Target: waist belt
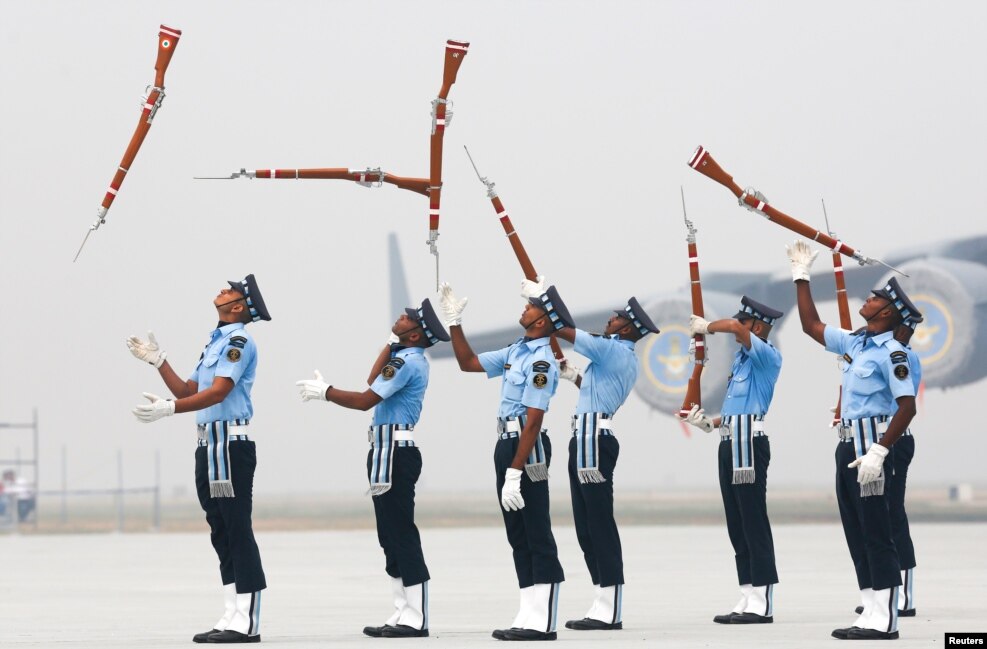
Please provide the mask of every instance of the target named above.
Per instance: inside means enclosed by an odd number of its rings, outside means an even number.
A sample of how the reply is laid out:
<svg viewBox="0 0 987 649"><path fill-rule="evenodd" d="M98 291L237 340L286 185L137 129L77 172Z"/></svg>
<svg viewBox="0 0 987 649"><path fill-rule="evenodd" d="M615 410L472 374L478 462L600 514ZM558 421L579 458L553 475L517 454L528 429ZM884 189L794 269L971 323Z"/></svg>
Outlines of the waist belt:
<svg viewBox="0 0 987 649"><path fill-rule="evenodd" d="M599 468L599 439L600 435L613 436L611 425L613 414L592 412L573 415L571 422L571 428L575 441L577 477L581 484L602 483L606 480Z"/></svg>
<svg viewBox="0 0 987 649"><path fill-rule="evenodd" d="M755 480L753 437L765 436L763 419L763 415L742 414L722 416L720 431L721 441L731 441L731 447L733 471L731 484L738 485L754 484Z"/></svg>
<svg viewBox="0 0 987 649"><path fill-rule="evenodd" d="M369 479L370 485L368 492L373 496L379 496L390 490L392 483L394 452L394 447L414 447L413 434L414 426L401 424L382 424L370 426L368 430L368 440L372 448L371 466Z"/></svg>
<svg viewBox="0 0 987 649"><path fill-rule="evenodd" d="M547 457L544 448L544 437L548 430L543 429L537 434L535 442L525 464L525 470L529 478L533 481L543 481L548 479ZM519 438L528 418L524 415L520 415L515 417L497 418L497 435L500 440Z"/></svg>
<svg viewBox="0 0 987 649"><path fill-rule="evenodd" d="M855 419L842 419L838 431L842 443L854 443L855 458L860 458L867 453L871 446L877 443L887 430L889 417L885 415ZM884 494L885 482L883 467L881 473L875 481L860 485L861 497L865 497Z"/></svg>
<svg viewBox="0 0 987 649"><path fill-rule="evenodd" d="M240 441L250 441L248 435L244 434L229 435L229 442ZM199 447L208 447L208 441L204 439L199 439L197 443Z"/></svg>
<svg viewBox="0 0 987 649"><path fill-rule="evenodd" d="M235 497L232 482L232 474L229 456L229 444L233 437L242 438L236 441L248 441L246 434L233 434L239 427L246 427L249 423L249 419L236 419L228 421L217 421L197 425L197 435L200 447L205 445L208 465L207 469L210 493L210 497L216 498L227 497Z"/></svg>

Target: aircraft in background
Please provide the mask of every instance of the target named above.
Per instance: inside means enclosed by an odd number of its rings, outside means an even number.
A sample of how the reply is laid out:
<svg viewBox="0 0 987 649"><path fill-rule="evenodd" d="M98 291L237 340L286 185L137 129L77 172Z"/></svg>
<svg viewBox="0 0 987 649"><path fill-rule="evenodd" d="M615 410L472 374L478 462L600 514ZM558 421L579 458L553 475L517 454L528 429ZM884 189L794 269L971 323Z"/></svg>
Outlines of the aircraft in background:
<svg viewBox="0 0 987 649"><path fill-rule="evenodd" d="M925 387L945 389L979 381L987 374L987 234L924 246L920 249L904 250L888 255L886 262L910 275L905 284L908 294L925 317L910 342L922 362ZM686 286L681 291L639 299L663 332L648 337L636 348L642 367L634 392L653 409L670 416L679 411L692 370L687 326L692 306ZM706 272L702 277L705 314L708 321L732 316L737 311L740 295L745 295L791 314L795 311L795 293L787 274ZM707 341L708 370L703 377L703 402L722 403L728 374L736 346L732 336L708 336ZM848 294L863 299L871 289L885 284L892 273L881 267L844 265ZM389 235L390 278L392 311L397 314L409 303L396 235ZM812 293L817 302L835 300L835 286L828 259L824 253L816 263ZM519 335L516 327L470 334L471 345L478 350L497 349L512 343ZM602 325L618 304L595 310L571 313L577 323L591 330ZM429 352L436 359L453 357L451 346L445 344ZM861 322L854 312L853 322Z"/></svg>

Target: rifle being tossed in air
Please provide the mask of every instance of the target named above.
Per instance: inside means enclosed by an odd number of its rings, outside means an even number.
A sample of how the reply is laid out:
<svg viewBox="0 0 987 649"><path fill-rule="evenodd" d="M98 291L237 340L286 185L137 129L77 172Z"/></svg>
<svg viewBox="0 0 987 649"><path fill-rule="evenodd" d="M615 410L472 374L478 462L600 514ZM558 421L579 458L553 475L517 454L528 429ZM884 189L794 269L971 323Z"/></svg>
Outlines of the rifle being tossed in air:
<svg viewBox="0 0 987 649"><path fill-rule="evenodd" d="M95 231L105 222L106 216L149 130L153 120L165 97L164 86L164 77L182 32L161 24L159 34L157 57L155 64L155 78L153 86L147 86L146 95L143 99L141 115L136 129L97 212L97 218L88 231L73 260L74 263L78 258L91 233Z"/></svg>
<svg viewBox="0 0 987 649"><path fill-rule="evenodd" d="M443 80L438 95L432 102L432 127L430 141L430 165L428 177L403 177L390 174L379 167L362 169L332 168L304 169L267 169L249 170L243 169L228 176L218 177L196 177L196 179L219 179L224 180L240 178L279 179L317 179L348 180L365 187L379 187L385 183L429 197L429 231L426 243L436 261L436 289L439 282L439 255L437 247L441 202L443 145L445 130L452 118L451 102L447 99L452 86L456 81L458 71L468 51L469 43L448 39L445 49Z"/></svg>

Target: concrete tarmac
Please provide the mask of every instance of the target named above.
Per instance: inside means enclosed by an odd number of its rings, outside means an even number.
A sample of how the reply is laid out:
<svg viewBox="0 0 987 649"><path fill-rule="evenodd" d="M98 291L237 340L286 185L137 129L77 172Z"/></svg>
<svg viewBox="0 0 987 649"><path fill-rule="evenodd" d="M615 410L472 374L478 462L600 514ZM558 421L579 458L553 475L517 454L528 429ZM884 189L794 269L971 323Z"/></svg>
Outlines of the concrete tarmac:
<svg viewBox="0 0 987 649"><path fill-rule="evenodd" d="M775 597L774 625L734 626L713 624L712 615L729 611L738 597L732 552L723 526L626 526L621 529L625 560L624 631L578 632L562 628L566 619L581 618L591 603L592 587L572 527L557 527L555 532L567 580L562 586L559 609L559 641L567 646L633 646L761 648L832 647L831 629L852 624L859 594L840 526L822 525L776 525L774 531L780 578ZM217 563L205 528L198 534L25 535L0 537L0 644L7 646L84 647L189 647L192 634L208 629L221 613L222 602ZM387 644L387 640L362 637L362 626L382 623L390 613L389 589L375 532L357 530L332 532L259 532L258 537L269 585L263 596L262 644L298 648ZM431 573L431 638L403 644L458 646L496 643L490 630L509 625L517 607L517 587L509 548L502 528L422 529L425 554ZM917 617L901 619L899 647L941 647L945 631L987 631L987 524L919 524L912 527L919 563L916 579Z"/></svg>

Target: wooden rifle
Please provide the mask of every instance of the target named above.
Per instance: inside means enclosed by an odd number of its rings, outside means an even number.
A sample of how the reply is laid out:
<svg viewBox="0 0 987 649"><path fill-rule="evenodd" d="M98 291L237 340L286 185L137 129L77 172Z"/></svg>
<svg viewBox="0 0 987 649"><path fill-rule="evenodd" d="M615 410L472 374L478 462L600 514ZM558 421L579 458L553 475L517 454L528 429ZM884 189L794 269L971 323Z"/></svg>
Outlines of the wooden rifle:
<svg viewBox="0 0 987 649"><path fill-rule="evenodd" d="M684 190L680 187L682 198L683 216L687 231L687 243L690 280L692 313L700 317L704 317L704 308L699 269L699 261L696 242L696 229L687 217L684 195ZM688 381L686 394L678 415L683 418L689 414L693 407L701 406L701 376L706 363L705 344L705 335L698 334L694 336L695 352L693 373Z"/></svg>
<svg viewBox="0 0 987 649"><path fill-rule="evenodd" d="M503 204L494 188L495 184L480 174L468 150L464 145L468 157L481 183L487 187L487 196L490 200L508 239L510 245L520 265L525 278L531 281L537 281L537 273L517 233ZM549 340L554 356L560 363L566 360L554 333Z"/></svg>
<svg viewBox="0 0 987 649"><path fill-rule="evenodd" d="M397 176L384 171L380 167L360 169L336 168L296 169L268 169L248 170L243 168L229 176L215 177L195 177L195 179L212 179L227 180L239 178L282 179L315 179L348 180L365 187L380 187L385 183L429 197L429 231L426 243L436 262L436 290L439 283L439 253L437 247L441 200L443 143L445 131L453 116L448 95L457 77L459 69L468 51L469 43L447 39L444 56L444 67L442 84L437 96L432 102L432 124L430 142L430 168L428 178Z"/></svg>
<svg viewBox="0 0 987 649"><path fill-rule="evenodd" d="M149 130L153 120L165 97L164 86L165 74L182 33L180 30L161 25L159 32L154 85L146 87L146 95L143 99L140 118L129 144L98 209L96 221L92 224L74 258L73 263L77 260L90 234L98 229L105 222L106 216Z"/></svg>

